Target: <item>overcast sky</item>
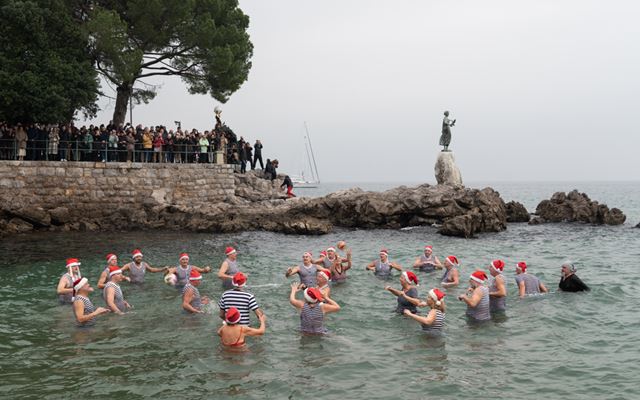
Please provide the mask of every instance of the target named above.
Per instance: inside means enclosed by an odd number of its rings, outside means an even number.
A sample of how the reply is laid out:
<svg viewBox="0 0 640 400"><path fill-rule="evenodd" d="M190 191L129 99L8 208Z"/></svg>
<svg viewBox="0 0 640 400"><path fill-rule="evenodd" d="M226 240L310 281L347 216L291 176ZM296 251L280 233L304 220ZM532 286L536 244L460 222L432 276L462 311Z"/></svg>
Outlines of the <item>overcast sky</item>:
<svg viewBox="0 0 640 400"><path fill-rule="evenodd" d="M321 178L328 182L434 182L433 166L438 153L442 114L447 109L457 121L451 145L465 181L638 180L640 168L639 100L640 88L640 1L591 1L587 0L473 1L240 0L241 7L250 17L250 36L255 47L249 79L223 108L223 120L237 133L252 141L262 139L265 157L280 159L280 172L298 173L304 165L304 120L308 123ZM179 78L164 78L148 82L162 85L154 102L134 108L134 123L174 126L174 120L181 120L183 128L211 129L216 101L208 96L190 96ZM103 101L99 122L111 120L114 102Z"/></svg>

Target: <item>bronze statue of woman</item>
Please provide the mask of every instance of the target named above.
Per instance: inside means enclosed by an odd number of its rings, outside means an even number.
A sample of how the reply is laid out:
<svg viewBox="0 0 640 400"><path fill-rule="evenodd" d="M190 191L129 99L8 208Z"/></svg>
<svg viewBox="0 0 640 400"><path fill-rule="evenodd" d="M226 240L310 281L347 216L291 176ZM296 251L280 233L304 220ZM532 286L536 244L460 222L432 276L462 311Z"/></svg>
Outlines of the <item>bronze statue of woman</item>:
<svg viewBox="0 0 640 400"><path fill-rule="evenodd" d="M456 120L451 120L447 117L449 117L449 111L444 111L444 117L442 125L442 133L439 142L440 145L444 147L442 151L444 152L449 151L448 147L451 141L451 131L450 127L454 127Z"/></svg>

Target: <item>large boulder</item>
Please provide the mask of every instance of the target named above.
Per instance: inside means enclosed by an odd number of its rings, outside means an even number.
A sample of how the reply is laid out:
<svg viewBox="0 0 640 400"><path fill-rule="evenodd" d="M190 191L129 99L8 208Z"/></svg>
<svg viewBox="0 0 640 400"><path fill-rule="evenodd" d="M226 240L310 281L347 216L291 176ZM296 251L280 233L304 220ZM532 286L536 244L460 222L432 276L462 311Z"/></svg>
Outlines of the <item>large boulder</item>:
<svg viewBox="0 0 640 400"><path fill-rule="evenodd" d="M506 202L507 222L522 223L530 221L530 214L526 209L523 204L515 201L511 201L507 203Z"/></svg>
<svg viewBox="0 0 640 400"><path fill-rule="evenodd" d="M25 221L34 227L41 228L45 228L51 226L51 218L48 212L46 212L43 208L39 207L22 207L24 208L9 210L10 214Z"/></svg>
<svg viewBox="0 0 640 400"><path fill-rule="evenodd" d="M462 186L462 180L460 171L457 166L455 160L454 153L449 151L441 152L439 154L434 168L436 180L439 185Z"/></svg>
<svg viewBox="0 0 640 400"><path fill-rule="evenodd" d="M573 190L567 194L560 192L555 193L549 200L544 200L537 205L536 214L541 218L543 222L579 222L595 224L619 225L625 223L626 217L622 211L616 208L609 209L608 205L600 204L596 201L592 201L586 194Z"/></svg>

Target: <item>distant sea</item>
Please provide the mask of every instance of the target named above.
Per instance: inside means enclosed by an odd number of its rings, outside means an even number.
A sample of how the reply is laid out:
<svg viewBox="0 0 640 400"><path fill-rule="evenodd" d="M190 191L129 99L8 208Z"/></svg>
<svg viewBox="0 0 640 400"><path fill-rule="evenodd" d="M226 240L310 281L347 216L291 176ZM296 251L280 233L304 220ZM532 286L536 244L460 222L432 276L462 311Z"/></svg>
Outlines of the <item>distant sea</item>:
<svg viewBox="0 0 640 400"><path fill-rule="evenodd" d="M97 398L130 399L153 397L157 399L231 398L244 399L408 399L412 398L457 399L629 399L640 398L640 325L637 280L640 251L640 230L632 227L640 221L640 182L467 182L467 187L494 187L506 201L519 200L531 211L555 192L576 189L611 207L619 207L627 216L627 224L611 227L580 224L510 224L505 232L478 235L475 240L440 236L431 226L399 230L342 230L323 236L293 236L260 231L228 234L159 232L95 233L46 233L0 239L2 282L0 286L0 368L2 375L0 398L21 399ZM215 304L223 289L214 274L206 275L199 291L213 300L208 315L191 316L181 313L179 293L164 284L160 275L149 274L143 287L122 286L125 296L136 308L125 316L110 315L100 318L92 329L76 329L70 307L56 304L55 288L67 257L80 257L83 273L95 284L104 265L104 255L115 251L123 264L132 248L140 248L153 266L175 265L179 252L188 251L194 264L220 266L226 245L238 247L240 268L249 274L249 288L267 315L267 334L261 338L248 338L249 351L238 355L220 348L215 331L220 325ZM378 280L363 269L366 264L376 258L380 247L388 248L391 259L408 268L426 243L434 246L436 256L456 255L461 261L462 287L448 291L445 336L436 340L421 334L419 324L393 313L395 297L382 289L386 284L399 287L397 275L389 282ZM330 332L326 337L304 337L297 331L300 318L288 302L290 281L283 276L286 267L298 263L303 251L318 252L345 239L355 255L348 283L332 288L332 296L343 308L325 319ZM469 325L464 318L465 307L455 297L464 291L469 273L486 267L495 257L506 260L507 315L482 326ZM539 277L551 291L546 295L518 300L514 280L514 263L527 260L529 272ZM574 260L580 277L593 289L590 293L573 294L557 292L561 262L567 259ZM355 186L368 190L384 190L398 185L391 183L327 183L316 189L294 189L297 194L319 195ZM420 297L439 284L441 272L418 273ZM91 296L95 305L104 305L98 290Z"/></svg>

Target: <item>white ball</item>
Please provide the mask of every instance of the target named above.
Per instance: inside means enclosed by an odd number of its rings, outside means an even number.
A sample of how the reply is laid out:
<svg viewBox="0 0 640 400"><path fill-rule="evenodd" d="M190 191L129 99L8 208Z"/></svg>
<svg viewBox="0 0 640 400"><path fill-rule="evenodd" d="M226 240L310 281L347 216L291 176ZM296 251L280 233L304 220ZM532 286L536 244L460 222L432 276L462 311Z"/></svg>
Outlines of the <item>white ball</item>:
<svg viewBox="0 0 640 400"><path fill-rule="evenodd" d="M165 274L164 281L167 285L174 286L175 286L177 282L177 278L175 274L171 273L166 275Z"/></svg>

